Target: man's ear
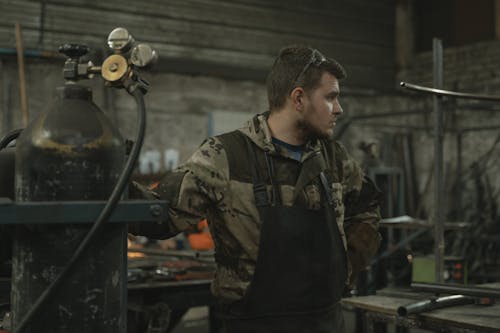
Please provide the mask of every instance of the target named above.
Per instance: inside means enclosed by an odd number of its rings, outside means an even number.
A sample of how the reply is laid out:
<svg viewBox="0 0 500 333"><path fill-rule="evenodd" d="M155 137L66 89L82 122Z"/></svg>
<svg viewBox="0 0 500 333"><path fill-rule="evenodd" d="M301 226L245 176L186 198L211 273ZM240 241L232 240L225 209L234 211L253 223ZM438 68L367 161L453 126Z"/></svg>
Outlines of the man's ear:
<svg viewBox="0 0 500 333"><path fill-rule="evenodd" d="M305 92L303 88L301 87L295 87L290 94L290 96L292 104L296 110L302 110L304 106L304 102Z"/></svg>

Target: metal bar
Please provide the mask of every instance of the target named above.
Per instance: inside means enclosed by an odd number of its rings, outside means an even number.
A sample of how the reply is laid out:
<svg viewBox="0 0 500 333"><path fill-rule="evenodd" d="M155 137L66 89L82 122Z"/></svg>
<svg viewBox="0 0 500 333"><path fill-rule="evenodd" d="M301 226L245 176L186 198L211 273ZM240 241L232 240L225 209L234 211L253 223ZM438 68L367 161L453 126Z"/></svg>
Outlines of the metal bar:
<svg viewBox="0 0 500 333"><path fill-rule="evenodd" d="M16 44L18 64L19 77L20 91L20 97L22 118L24 127L27 127L29 119L28 110L26 88L24 56L23 46L22 33L20 24L16 21L15 28Z"/></svg>
<svg viewBox="0 0 500 333"><path fill-rule="evenodd" d="M413 289L426 292L437 293L454 294L458 294L477 297L485 297L496 298L500 299L500 291L499 289L480 287L468 286L449 284L425 283L412 283L411 286Z"/></svg>
<svg viewBox="0 0 500 333"><path fill-rule="evenodd" d="M399 316L407 316L412 314L416 314L441 308L474 303L475 299L473 297L461 295L453 295L451 296L442 297L434 299L430 299L412 303L402 306L398 307L397 312Z"/></svg>
<svg viewBox="0 0 500 333"><path fill-rule="evenodd" d="M10 79L7 74L6 67L3 59L0 59L0 73L2 81L2 123L1 130L2 135L10 130L12 125L11 105L11 83Z"/></svg>
<svg viewBox="0 0 500 333"><path fill-rule="evenodd" d="M375 122L358 122L352 126L362 126L382 128L392 128L405 129L417 131L432 131L433 127L420 126L416 126L403 124L391 124ZM500 125L493 125L491 126L485 126L469 127L456 130L452 128L444 128L444 131L447 132L453 133L481 131L496 130L500 129Z"/></svg>
<svg viewBox="0 0 500 333"><path fill-rule="evenodd" d="M500 129L500 125L489 125L491 126L487 126L469 127L460 129L459 132L464 132L462 133L468 132L479 131L492 130L496 130Z"/></svg>
<svg viewBox="0 0 500 333"><path fill-rule="evenodd" d="M422 126L418 126L403 124L391 124L375 122L359 122L352 125L355 126L366 127L387 128L393 128L405 130L422 131L430 131L434 128L430 127Z"/></svg>
<svg viewBox="0 0 500 333"><path fill-rule="evenodd" d="M44 58L49 58L64 59L64 55L61 54L57 52L52 51L31 49L24 49L23 51L23 55L27 57ZM13 48L0 47L0 55L17 55L17 49Z"/></svg>
<svg viewBox="0 0 500 333"><path fill-rule="evenodd" d="M93 223L105 205L106 201L78 201L56 202L14 202L5 198L0 198L0 224L30 224ZM156 201L135 200L131 201L123 201L119 203L110 218L108 222L118 223L147 222L157 222L163 220L166 216L166 201Z"/></svg>
<svg viewBox="0 0 500 333"><path fill-rule="evenodd" d="M462 177L462 160L463 162L462 153L463 130L457 133L457 161L456 180L457 184L456 193L456 205L458 216L461 217L463 216L462 199L462 184L463 186Z"/></svg>
<svg viewBox="0 0 500 333"><path fill-rule="evenodd" d="M469 103L465 103L455 104L454 109L458 111L463 110L472 110L484 112L499 112L500 110L500 109L497 104L486 101L486 103L477 102Z"/></svg>
<svg viewBox="0 0 500 333"><path fill-rule="evenodd" d="M429 109L419 109L417 110L404 110L388 112L377 113L354 115L350 117L353 120L359 120L375 118L383 118L388 117L399 116L416 115L424 113L429 113L432 111Z"/></svg>
<svg viewBox="0 0 500 333"><path fill-rule="evenodd" d="M404 81L400 82L400 86L407 89L421 92L428 93L439 96L446 96L464 99L470 99L490 101L500 101L500 96L465 93L446 90L427 87L409 83ZM490 111L500 111L500 110L487 110Z"/></svg>
<svg viewBox="0 0 500 333"><path fill-rule="evenodd" d="M203 257L208 258L213 258L215 252L211 251L205 251L183 250L164 250L160 249L142 248L129 248L127 252L135 252L153 256L175 256L180 257L199 258Z"/></svg>
<svg viewBox="0 0 500 333"><path fill-rule="evenodd" d="M434 126L435 144L435 182L434 205L434 229L435 233L434 237L435 247L435 282L443 282L444 248L444 230L443 226L444 222L443 203L443 141L444 137L443 124L443 113L441 109L440 95L433 95L433 107L435 118ZM433 83L436 88L442 88L443 82L443 54L442 41L434 37L433 42Z"/></svg>
<svg viewBox="0 0 500 333"><path fill-rule="evenodd" d="M40 49L43 45L44 39L46 12L46 5L47 1L46 0L42 0L41 2L40 17L39 36L38 42L38 46Z"/></svg>

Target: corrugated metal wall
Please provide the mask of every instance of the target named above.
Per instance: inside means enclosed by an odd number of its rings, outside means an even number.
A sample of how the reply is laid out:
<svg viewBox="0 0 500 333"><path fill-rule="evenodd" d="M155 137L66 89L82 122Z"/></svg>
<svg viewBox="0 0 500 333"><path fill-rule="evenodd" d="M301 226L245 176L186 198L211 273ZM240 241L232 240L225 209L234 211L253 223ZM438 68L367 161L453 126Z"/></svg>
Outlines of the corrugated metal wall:
<svg viewBox="0 0 500 333"><path fill-rule="evenodd" d="M56 50L58 45L64 42L84 42L93 47L103 47L108 33L116 26L125 26L138 40L151 43L160 53L159 69L182 73L212 75L242 79L263 79L274 57L282 46L293 43L313 45L343 63L347 69L350 77L346 84L352 88L392 88L394 84L394 8L393 0L318 0L314 1L286 0L175 0L128 1L110 0L101 1L77 0L15 1L0 0L0 47L15 47L14 23L19 22L23 28L24 43L26 48L40 48L46 50Z"/></svg>

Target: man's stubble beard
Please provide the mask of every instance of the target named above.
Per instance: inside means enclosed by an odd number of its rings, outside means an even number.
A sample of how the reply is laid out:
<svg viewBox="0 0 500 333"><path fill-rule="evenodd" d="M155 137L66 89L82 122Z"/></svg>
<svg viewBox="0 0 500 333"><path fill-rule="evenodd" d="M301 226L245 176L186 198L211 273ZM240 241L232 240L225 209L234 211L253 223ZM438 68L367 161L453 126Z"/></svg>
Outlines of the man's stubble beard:
<svg viewBox="0 0 500 333"><path fill-rule="evenodd" d="M297 127L303 134L306 142L324 139L331 139L333 135L333 131L332 130L332 134L324 133L319 130L310 124L310 122L305 119L301 119L297 121Z"/></svg>

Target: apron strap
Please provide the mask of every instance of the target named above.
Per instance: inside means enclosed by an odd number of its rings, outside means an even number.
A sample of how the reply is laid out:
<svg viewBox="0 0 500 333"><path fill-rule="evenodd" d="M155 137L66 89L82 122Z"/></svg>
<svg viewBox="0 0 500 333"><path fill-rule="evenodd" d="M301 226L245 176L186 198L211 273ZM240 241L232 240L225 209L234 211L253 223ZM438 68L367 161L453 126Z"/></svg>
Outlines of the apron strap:
<svg viewBox="0 0 500 333"><path fill-rule="evenodd" d="M272 188L272 196L271 201L272 199L271 205L274 206L282 203L281 197L281 193L280 189L278 185L274 180L275 180L275 176L274 159L272 155L270 155L266 150L265 154L265 158L268 172Z"/></svg>
<svg viewBox="0 0 500 333"><path fill-rule="evenodd" d="M333 190L330 184L332 183L333 179L329 179L329 178L325 170L331 170L330 160L330 159L335 163L335 150L332 150L331 156L329 156L326 147L327 144L325 139L320 141L322 147L321 152L321 167L322 171L320 172L319 176L325 197L329 206L334 209L336 208L336 203L333 194ZM339 170L332 170L334 173Z"/></svg>
<svg viewBox="0 0 500 333"><path fill-rule="evenodd" d="M248 153L252 155L250 159L254 195L257 208L258 207L267 206L274 206L277 204L281 204L281 195L279 187L275 182L275 171L273 157L266 151L264 151L265 162L267 167L267 171L272 189L271 201L269 199L264 179L261 174L257 161L257 151L254 146L249 137L245 135L245 139Z"/></svg>
<svg viewBox="0 0 500 333"><path fill-rule="evenodd" d="M252 144L248 136L244 135L247 147L247 151L249 155L252 155L250 159L250 166L252 174L253 192L254 192L255 202L257 207L269 206L269 200L265 182L263 180L260 174L260 170L258 169L257 156L255 149L252 146Z"/></svg>

